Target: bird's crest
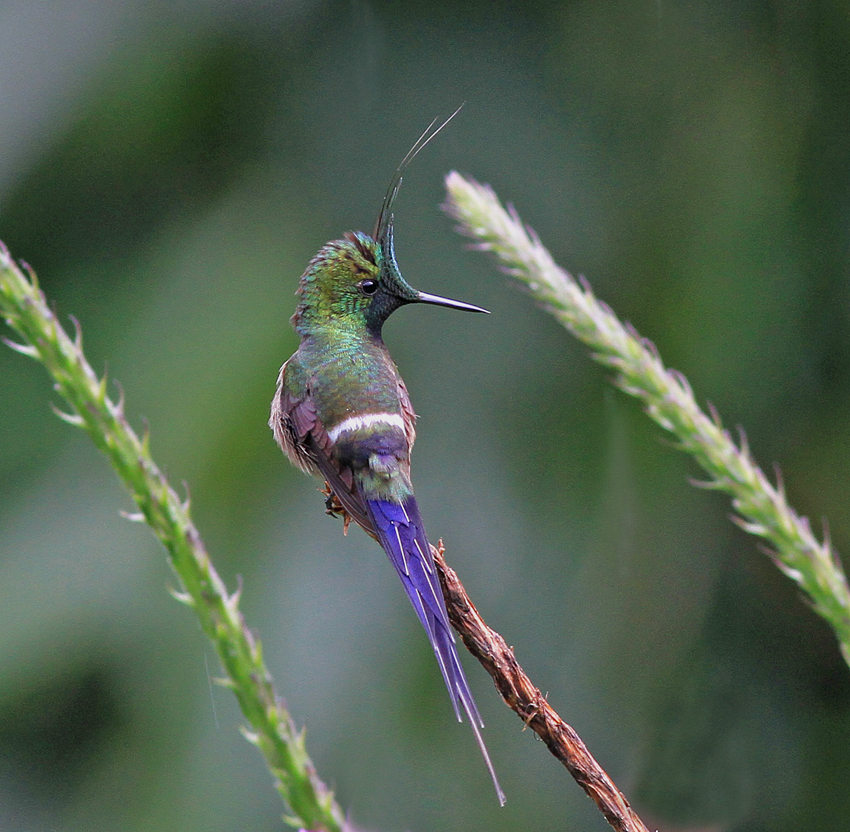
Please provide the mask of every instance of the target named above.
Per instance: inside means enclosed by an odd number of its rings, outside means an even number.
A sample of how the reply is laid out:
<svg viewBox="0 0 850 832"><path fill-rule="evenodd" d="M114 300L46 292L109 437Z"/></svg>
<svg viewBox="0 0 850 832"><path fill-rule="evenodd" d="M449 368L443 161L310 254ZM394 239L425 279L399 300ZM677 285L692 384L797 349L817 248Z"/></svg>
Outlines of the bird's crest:
<svg viewBox="0 0 850 832"><path fill-rule="evenodd" d="M410 163L427 144L446 127L462 108L465 104L461 104L458 108L435 129L439 116L434 118L407 153L398 166L388 188L381 207L372 237L380 246L385 257L395 265L395 261L393 241L393 217L392 208L401 186L403 174Z"/></svg>
<svg viewBox="0 0 850 832"><path fill-rule="evenodd" d="M365 326L368 332L379 337L383 323L394 310L407 303L429 303L471 311L486 311L479 307L417 291L403 278L395 258L393 234L393 205L400 188L403 174L410 163L418 154L460 111L463 104L437 126L438 118L433 120L412 146L396 169L382 203L372 237L360 232L347 232L342 239L327 243L311 260L300 281L298 293L301 299L292 321L299 334L306 335L315 327L342 326L344 319L353 326Z"/></svg>

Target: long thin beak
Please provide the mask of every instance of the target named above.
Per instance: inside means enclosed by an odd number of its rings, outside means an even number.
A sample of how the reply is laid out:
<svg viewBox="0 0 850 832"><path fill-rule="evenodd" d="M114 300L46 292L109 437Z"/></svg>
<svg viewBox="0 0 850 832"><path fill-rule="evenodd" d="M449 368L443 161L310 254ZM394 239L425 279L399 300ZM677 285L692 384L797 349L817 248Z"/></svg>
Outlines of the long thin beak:
<svg viewBox="0 0 850 832"><path fill-rule="evenodd" d="M471 304L438 296L423 292L418 292L416 301L419 302L443 306L460 310L489 314L488 310Z"/></svg>

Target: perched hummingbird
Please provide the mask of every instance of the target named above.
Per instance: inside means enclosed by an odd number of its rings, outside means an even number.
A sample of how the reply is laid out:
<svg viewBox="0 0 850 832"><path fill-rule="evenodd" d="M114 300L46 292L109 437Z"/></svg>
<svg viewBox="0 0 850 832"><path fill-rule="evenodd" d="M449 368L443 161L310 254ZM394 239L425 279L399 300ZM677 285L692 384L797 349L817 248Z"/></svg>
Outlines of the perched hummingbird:
<svg viewBox="0 0 850 832"><path fill-rule="evenodd" d="M429 638L459 720L462 708L471 724L502 805L505 800L479 729L484 727L458 657L432 555L410 479L410 456L415 436L414 422L416 418L404 383L382 339L382 326L390 314L405 304L424 303L483 313L480 307L414 290L402 277L394 255L392 210L405 167L456 113L433 131L435 120L407 153L392 179L371 237L361 232L347 232L342 239L327 243L310 261L297 290L299 301L292 322L301 339L298 349L281 367L269 423L278 444L294 465L327 481L329 511L338 506L385 549Z"/></svg>

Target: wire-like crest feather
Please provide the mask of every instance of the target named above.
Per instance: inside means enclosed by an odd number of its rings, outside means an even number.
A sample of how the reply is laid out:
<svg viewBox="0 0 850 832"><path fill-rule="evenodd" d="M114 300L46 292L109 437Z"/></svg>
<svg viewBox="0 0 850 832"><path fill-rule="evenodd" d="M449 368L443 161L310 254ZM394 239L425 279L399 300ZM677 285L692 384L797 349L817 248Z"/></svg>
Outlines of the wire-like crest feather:
<svg viewBox="0 0 850 832"><path fill-rule="evenodd" d="M398 166L392 179L383 201L372 237L386 252L391 254L393 249L393 220L392 207L401 185L403 174L409 164L428 143L454 118L464 105L463 103L435 129L433 128L440 116L435 117L413 145Z"/></svg>

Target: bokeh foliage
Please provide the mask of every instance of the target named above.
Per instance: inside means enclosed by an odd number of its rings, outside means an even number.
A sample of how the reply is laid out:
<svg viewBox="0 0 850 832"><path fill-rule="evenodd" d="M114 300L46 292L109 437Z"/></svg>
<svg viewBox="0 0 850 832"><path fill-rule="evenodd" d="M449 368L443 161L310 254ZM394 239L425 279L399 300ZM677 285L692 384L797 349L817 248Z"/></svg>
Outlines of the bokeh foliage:
<svg viewBox="0 0 850 832"><path fill-rule="evenodd" d="M499 704L483 674L468 664L509 805L500 812L465 727L455 726L428 649L380 551L360 533L343 539L310 482L286 466L264 424L278 366L295 346L288 319L298 274L321 243L351 228L370 229L392 169L427 122L466 99L466 109L409 170L397 209L398 262L413 286L488 306L495 314L474 320L442 310L403 309L385 331L421 417L413 471L425 517L478 606L648 820L662 828L835 829L846 817L850 750L850 681L830 633L746 536L728 524L724 499L686 486L694 471L559 328L461 244L440 212L443 173L454 167L493 184L536 228L565 268L588 275L598 295L638 326L731 424L742 423L758 460L781 463L791 503L814 518L826 516L838 552L850 552L850 326L847 206L850 202L850 14L843 3L425 3L41 2L0 7L0 238L35 267L58 312L81 319L89 356L125 387L129 420L152 429L154 454L173 482L189 482L196 522L231 588L241 575L244 609L325 780L362 826L377 829L605 828L585 798ZM5 349L0 363L0 828L161 830L279 828L280 806L260 762L234 729L239 719L227 692L208 685L217 668L189 616L164 592L171 579L156 540L118 516L127 501L94 450L49 412L50 389L40 368Z"/></svg>

